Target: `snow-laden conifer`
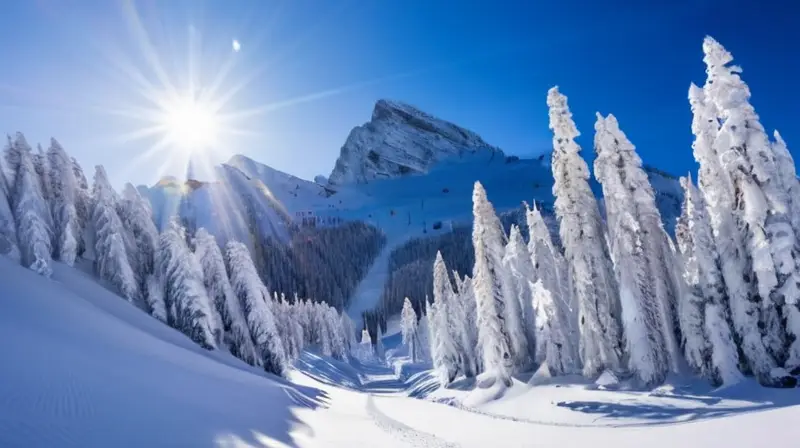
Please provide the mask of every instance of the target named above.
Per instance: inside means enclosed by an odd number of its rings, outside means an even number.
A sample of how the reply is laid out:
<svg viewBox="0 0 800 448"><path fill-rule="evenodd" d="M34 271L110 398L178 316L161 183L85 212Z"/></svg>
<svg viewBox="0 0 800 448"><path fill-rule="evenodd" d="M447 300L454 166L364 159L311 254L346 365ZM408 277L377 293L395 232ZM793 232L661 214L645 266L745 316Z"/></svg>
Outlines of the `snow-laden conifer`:
<svg viewBox="0 0 800 448"><path fill-rule="evenodd" d="M800 234L800 182L797 178L795 163L789 151L785 142L779 132L775 129L774 134L774 141L772 145L777 171L777 175L780 180L781 188L786 191L788 200L792 226L796 236Z"/></svg>
<svg viewBox="0 0 800 448"><path fill-rule="evenodd" d="M129 182L125 187L118 208L120 217L131 239L130 243L134 250L134 254L130 256L135 274L140 283L144 282L147 276L153 272L154 266L154 257L155 249L158 243L158 231L154 223L151 209L149 204Z"/></svg>
<svg viewBox="0 0 800 448"><path fill-rule="evenodd" d="M116 194L109 182L104 167L97 165L95 174L91 216L91 226L93 230L94 240L95 271L104 280L108 282L124 297L130 301L139 299L139 286L129 262L129 258L124 242L124 227L117 213L114 199Z"/></svg>
<svg viewBox="0 0 800 448"><path fill-rule="evenodd" d="M461 325L456 316L459 308L452 286L448 277L448 270L439 251L433 266L434 273L433 296L436 309L435 318L431 323L435 328L436 336L432 350L433 364L440 376L442 385L446 385L452 382L459 373L467 373L462 370L461 331L456 325ZM474 370L468 374L474 375Z"/></svg>
<svg viewBox="0 0 800 448"><path fill-rule="evenodd" d="M53 218L54 240L54 252L58 259L66 264L72 266L77 256L79 235L81 229L76 209L77 184L75 179L72 161L65 151L55 139L51 139L51 143L47 153L47 157L49 172L47 176L49 183L51 213Z"/></svg>
<svg viewBox="0 0 800 448"><path fill-rule="evenodd" d="M204 288L202 268L186 245L183 230L177 222L173 221L167 229L160 235L156 259L156 273L164 286L164 296L169 324L185 334L198 344L207 349L214 349L217 345L217 329L210 300Z"/></svg>
<svg viewBox="0 0 800 448"><path fill-rule="evenodd" d="M11 202L12 198L7 183L5 170L0 162L0 255L4 255L17 262L21 262L21 255L17 238L17 231Z"/></svg>
<svg viewBox="0 0 800 448"><path fill-rule="evenodd" d="M698 183L707 207L716 247L719 254L720 270L726 287L734 330L739 338L739 345L745 358L747 369L763 380L770 381L775 362L767 351L759 327L760 304L754 290L748 257L744 245L744 240L738 226L738 220L733 211L735 200L733 184L730 177L723 167L714 145L719 126L715 105L707 99L704 90L692 84L689 91L689 100L693 114L692 130L695 137L693 145L694 156L699 164Z"/></svg>
<svg viewBox="0 0 800 448"><path fill-rule="evenodd" d="M550 110L550 128L553 132L553 142L554 150L551 163L554 179L555 212L560 224L560 234L571 276L579 313L580 347L584 376L595 377L607 369L615 371L620 369L622 358L622 335L619 296L597 203L588 183L589 175L588 167L580 155L580 146L574 141L579 134L567 104L567 98L554 87L548 93L547 103Z"/></svg>
<svg viewBox="0 0 800 448"><path fill-rule="evenodd" d="M718 42L707 36L703 46L708 79L704 89L708 102L712 103L720 126L712 146L732 182L734 190L734 213L743 225L738 228L743 237L755 283L754 289L756 301L760 301L765 343L774 360L793 366L800 364L800 304L797 299L800 295L800 271L797 264L797 241L791 225L788 194L781 184L775 162L774 154L766 134L753 107L749 102L750 91L739 75L742 69L729 65L733 58ZM782 318L786 322L785 331L791 335L788 353L785 349ZM770 381L759 369L755 369L763 381Z"/></svg>
<svg viewBox="0 0 800 448"><path fill-rule="evenodd" d="M538 207L534 204L532 208L527 208L526 219L529 231L528 249L534 270L534 279L541 282L540 288L546 289L547 293L533 294L533 306L536 311L537 344L541 363L546 357L549 371L553 375L573 374L580 372L580 365L577 311L568 277L567 266L563 256L553 243L551 235Z"/></svg>
<svg viewBox="0 0 800 448"><path fill-rule="evenodd" d="M18 157L16 167L14 195L13 204L20 252L23 265L48 278L52 274L51 261L51 240L52 232L44 215L48 214L47 205L41 194L39 181L32 164L30 151L22 150L17 153Z"/></svg>
<svg viewBox="0 0 800 448"><path fill-rule="evenodd" d="M508 288L504 277L502 260L506 239L500 223L482 185L476 181L473 193L473 246L475 253L475 264L473 270L473 286L476 302L479 335L478 344L482 357L483 372L481 376L481 383L488 385L499 382L507 386L511 386L511 376L515 368L515 360L509 333L506 304Z"/></svg>
<svg viewBox="0 0 800 448"><path fill-rule="evenodd" d="M287 367L287 362L285 352L277 331L275 318L266 300L269 300L266 288L261 281L246 246L239 242L231 241L226 246L226 265L232 287L240 302L258 355L261 360L265 370L280 375L284 375Z"/></svg>
<svg viewBox="0 0 800 448"><path fill-rule="evenodd" d="M419 344L417 334L417 317L410 300L406 297L401 314L401 329L402 343L406 348L409 356L412 362L419 362Z"/></svg>
<svg viewBox="0 0 800 448"><path fill-rule="evenodd" d="M533 361L536 357L536 318L533 307L532 282L534 278L534 271L531 258L518 226L512 225L510 230L508 242L506 246L503 261L505 268L512 276L517 294L517 305L522 317L522 325L527 344L529 355Z"/></svg>
<svg viewBox="0 0 800 448"><path fill-rule="evenodd" d="M719 267L719 261L705 204L690 177L683 177L680 181L684 189L684 199L681 216L676 227L676 238L682 258L684 270L684 279L688 288L679 306L681 326L685 356L690 366L717 384L730 384L740 381L742 377L739 371L739 356L730 326L725 285Z"/></svg>
<svg viewBox="0 0 800 448"><path fill-rule="evenodd" d="M595 128L595 146L597 154L595 161L595 175L602 186L608 227L608 235L620 296L629 368L643 384L652 386L663 382L672 365L676 365L679 358L675 342L673 310L678 290L670 263L674 262L655 202L652 189L634 147L620 129L614 116L603 117L598 113Z"/></svg>
<svg viewBox="0 0 800 448"><path fill-rule="evenodd" d="M260 360L256 353L248 327L238 299L230 283L226 269L223 255L214 237L203 228L196 232L194 239L195 254L202 268L204 284L208 295L220 316L231 353L251 365L258 365Z"/></svg>

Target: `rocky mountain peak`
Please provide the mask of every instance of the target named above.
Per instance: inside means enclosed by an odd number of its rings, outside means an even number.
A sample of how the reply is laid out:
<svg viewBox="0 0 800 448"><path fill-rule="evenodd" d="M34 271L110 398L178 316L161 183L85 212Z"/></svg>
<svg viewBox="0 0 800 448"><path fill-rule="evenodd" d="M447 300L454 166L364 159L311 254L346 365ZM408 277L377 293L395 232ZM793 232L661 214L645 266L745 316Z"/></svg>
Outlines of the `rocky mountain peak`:
<svg viewBox="0 0 800 448"><path fill-rule="evenodd" d="M370 121L353 129L341 150L340 155L328 180L331 185L338 185L350 183L365 183L377 179L427 173L433 165L442 160L480 151L493 151L502 154L499 149L487 143L476 133L430 115L414 107L404 103L382 99L376 102Z"/></svg>

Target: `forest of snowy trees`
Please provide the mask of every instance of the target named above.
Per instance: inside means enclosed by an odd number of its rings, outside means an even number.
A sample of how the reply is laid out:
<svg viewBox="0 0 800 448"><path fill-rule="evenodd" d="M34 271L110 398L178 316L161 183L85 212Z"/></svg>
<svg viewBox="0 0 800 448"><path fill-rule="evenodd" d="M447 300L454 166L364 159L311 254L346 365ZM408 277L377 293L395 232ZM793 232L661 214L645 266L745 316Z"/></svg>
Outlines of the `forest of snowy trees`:
<svg viewBox="0 0 800 448"><path fill-rule="evenodd" d="M183 333L204 348L226 350L247 363L278 375L283 375L289 363L298 357L304 348L313 346L324 354L339 359L348 358L355 343L355 328L349 318L324 301L325 297L314 297L315 301L271 292L262 280L247 245L232 240L223 247L203 228L187 230L176 218L160 233L155 226L149 202L129 183L120 195L114 190L103 167L96 166L91 188L80 165L53 138L48 149L34 152L21 132L13 138L9 137L0 165L0 253L45 276L52 275L53 260L90 269L102 283L145 312ZM350 229L348 243L358 238L365 257L379 250L382 235L363 237L371 231ZM339 268L360 272L353 265L366 264L361 257L355 261L339 260ZM353 288L354 279L343 288Z"/></svg>
<svg viewBox="0 0 800 448"><path fill-rule="evenodd" d="M602 187L604 207L600 207L590 188L590 173L576 140L579 135L564 95L554 86L547 95L554 150L552 155L553 189L560 245L556 245L537 205L527 209L527 245L517 226L506 232L480 183L474 184L473 266L459 264L453 277L441 252L432 264L433 288L429 300L415 310L407 299L402 312L403 339L414 359L424 355L419 346L429 347L427 355L445 386L459 376L477 377L479 387L510 383L513 374L545 365L551 375L579 374L592 379L605 372L647 388L663 383L668 375L689 370L716 385L735 383L747 375L771 387L793 387L800 370L800 189L791 155L777 130L770 139L749 101L750 92L729 52L709 36L703 43L707 77L705 86L690 85L688 98L693 115L694 155L699 165L696 185L691 175L680 179L685 197L673 239L665 230L654 193L637 152L613 115L596 114L594 176Z"/></svg>
<svg viewBox="0 0 800 448"><path fill-rule="evenodd" d="M439 251L452 274L454 271L466 275L471 275L474 262L474 253L472 245L472 231L470 225L460 225L443 234L412 239L394 249L390 255L388 267L389 274L378 308L382 323L389 316L395 315L404 307L404 299L408 298L417 313L423 310L425 305L424 298L433 296L433 275L430 268ZM499 216L505 230L509 232L513 225L518 225L523 237L527 238L527 226L521 226L525 221L525 208L521 208L504 212ZM549 224L556 224L549 209L546 219Z"/></svg>
<svg viewBox="0 0 800 448"><path fill-rule="evenodd" d="M555 86L546 95L552 134L553 204L525 203L523 211L498 216L483 185L474 183L472 228L460 227L446 235L408 241L390 255L390 275L379 306L361 337L382 358L381 336L387 314L401 314L402 342L413 362L430 362L445 386L460 376L475 377L479 387L510 385L515 374L543 367L552 375L581 375L592 379L606 373L648 389L664 382L670 374L691 372L716 385L733 384L748 376L769 387L796 386L800 363L800 185L788 146L776 130L770 138L750 102L750 91L730 53L710 37L703 42L707 79L703 86L690 85L687 99L692 112L693 153L700 170L680 179L684 200L671 235L642 161L614 115L597 113L593 145L595 152L592 174L582 155L567 98ZM177 217L159 231L149 203L130 183L118 194L102 166L96 166L90 183L80 164L55 141L34 150L20 132L8 139L0 166L0 253L46 277L52 275L54 261L92 271L107 288L209 350L225 350L249 364L281 376L307 346L338 359L347 359L356 347L354 322L340 312L386 242L383 233L361 222L317 230L294 229L289 246L255 236L252 241L218 243L211 233ZM602 189L603 201L596 200L591 181Z"/></svg>

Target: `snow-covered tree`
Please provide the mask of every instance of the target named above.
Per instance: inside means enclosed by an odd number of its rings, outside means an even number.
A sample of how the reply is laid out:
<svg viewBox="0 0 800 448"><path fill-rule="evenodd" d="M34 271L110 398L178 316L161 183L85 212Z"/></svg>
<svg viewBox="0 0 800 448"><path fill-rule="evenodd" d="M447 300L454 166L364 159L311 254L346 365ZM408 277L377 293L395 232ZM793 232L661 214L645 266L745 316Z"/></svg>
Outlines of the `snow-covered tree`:
<svg viewBox="0 0 800 448"><path fill-rule="evenodd" d="M140 291L133 271L130 265L127 251L124 242L124 234L125 230L116 210L114 198L116 194L109 182L104 168L98 164L95 175L91 217L91 225L94 235L94 245L95 269L98 275L104 280L108 282L124 297L129 301L138 300Z"/></svg>
<svg viewBox="0 0 800 448"><path fill-rule="evenodd" d="M463 318L458 321L460 307L456 300L448 275L447 268L440 253L438 253L434 266L434 303L436 308L435 319L431 323L435 328L436 336L432 350L433 365L440 375L442 385L446 385L452 382L460 372L470 376L474 376L474 369L468 372L462 371L462 356L466 356L463 350L461 332L459 327L463 326Z"/></svg>
<svg viewBox="0 0 800 448"><path fill-rule="evenodd" d="M777 171L777 175L780 180L781 188L786 191L789 204L789 209L792 225L796 236L800 234L800 182L797 177L795 163L780 133L776 130L774 133L774 141L772 145Z"/></svg>
<svg viewBox="0 0 800 448"><path fill-rule="evenodd" d="M678 293L674 268L675 261L656 205L653 191L634 146L620 129L616 119L612 114L605 118L598 113L595 128L595 146L597 154L595 161L595 174L603 189L610 245L619 288L628 354L628 365L642 383L653 386L662 382L671 368L677 371L679 355L675 338L675 322L674 311Z"/></svg>
<svg viewBox="0 0 800 448"><path fill-rule="evenodd" d="M796 263L798 246L791 224L787 191L782 187L769 140L749 99L750 91L739 75L741 69L729 65L733 58L718 42L707 36L703 46L708 77L704 90L707 102L713 104L719 129L713 142L713 148L733 186L733 213L741 224L738 228L744 242L755 282L753 290L756 304L760 303L764 342L772 358L780 364L785 358L788 366L800 365L800 301L800 271ZM760 380L769 382L773 374L765 369L772 363L767 362L753 367ZM784 333L782 319L786 322L785 331L791 335L789 349L785 351Z"/></svg>
<svg viewBox="0 0 800 448"><path fill-rule="evenodd" d="M40 274L48 277L52 274L51 263L51 240L52 232L45 217L49 212L40 190L40 185L32 164L30 151L22 150L17 152L14 197L13 204L22 264ZM21 135L18 133L18 142Z"/></svg>
<svg viewBox="0 0 800 448"><path fill-rule="evenodd" d="M5 164L0 163L0 255L4 255L17 262L21 262L21 255L17 238L16 226L14 216L11 205L11 197L7 183L5 169L1 166Z"/></svg>
<svg viewBox="0 0 800 448"><path fill-rule="evenodd" d="M538 207L534 204L532 208L527 208L526 219L529 231L529 240L528 247L534 271L534 278L547 293L533 294L533 305L536 315L537 341L540 363L546 358L549 371L553 375L573 374L580 372L580 358L578 350L578 330L577 311L568 277L567 266L563 256L553 243L551 235Z"/></svg>
<svg viewBox="0 0 800 448"><path fill-rule="evenodd" d="M474 371L476 374L482 371L482 364L481 357L478 345L478 323L476 302L472 279L468 276L460 278L457 272L453 271L455 278L459 279L458 286L457 297L455 298L463 309L463 323L461 327L463 345L466 356L461 360L468 362L469 369Z"/></svg>
<svg viewBox="0 0 800 448"><path fill-rule="evenodd" d="M124 226L128 233L132 250L130 256L132 267L140 285L144 285L147 276L153 272L154 266L154 255L158 242L158 232L152 217L152 211L149 204L129 182L124 188L122 197L117 207Z"/></svg>
<svg viewBox="0 0 800 448"><path fill-rule="evenodd" d="M32 154L33 165L39 181L40 189L46 202L49 202L51 198L49 179L48 179L50 170L49 165L49 161L47 155L39 143L37 146L37 152ZM47 210L49 216L50 209Z"/></svg>
<svg viewBox="0 0 800 448"><path fill-rule="evenodd" d="M265 370L280 375L284 375L287 367L287 361L283 345L277 331L274 315L266 301L269 295L259 277L246 246L239 242L231 241L226 246L226 265L232 287L240 302L257 352L262 361Z"/></svg>
<svg viewBox="0 0 800 448"><path fill-rule="evenodd" d="M341 313L340 317L342 330L344 334L344 338L347 352L349 355L353 353L358 344L356 340L356 333L354 323L346 313Z"/></svg>
<svg viewBox="0 0 800 448"><path fill-rule="evenodd" d="M203 228L196 232L194 239L195 254L202 268L204 284L208 295L220 316L222 324L231 353L251 365L259 365L260 358L256 354L246 320L238 299L231 285L227 274L223 255L214 237Z"/></svg>
<svg viewBox="0 0 800 448"><path fill-rule="evenodd" d="M76 182L75 199L75 209L77 217L78 227L78 233L76 236L78 240L77 256L82 257L87 247L86 234L89 226L87 225L90 220L91 206L91 191L90 193L88 182L80 165L75 158L71 158L74 177Z"/></svg>
<svg viewBox="0 0 800 448"><path fill-rule="evenodd" d="M725 286L719 267L719 261L705 204L689 176L679 179L684 190L684 200L681 215L676 226L676 237L683 263L683 271L687 289L679 303L679 312L685 357L691 367L708 378L716 384L730 384L740 381L742 376L739 370L739 356L730 326Z"/></svg>
<svg viewBox="0 0 800 448"><path fill-rule="evenodd" d="M345 337L343 333L339 314L334 307L323 304L324 310L324 315L327 327L330 333L331 346L331 350L334 358L340 360L346 360L348 354L346 349L346 345Z"/></svg>
<svg viewBox="0 0 800 448"><path fill-rule="evenodd" d="M406 297L401 315L401 323L402 343L407 349L412 362L418 362L419 358L419 351L417 333L417 317L410 300Z"/></svg>
<svg viewBox="0 0 800 448"><path fill-rule="evenodd" d="M560 224L560 234L571 276L579 312L580 348L584 376L594 377L607 369L615 371L620 369L623 355L620 305L618 292L597 202L588 183L589 175L588 166L579 154L580 148L575 139L579 134L568 107L566 97L554 86L548 93L547 103L550 110L550 128L554 133L553 142L554 150L551 163L554 179L555 212Z"/></svg>
<svg viewBox="0 0 800 448"><path fill-rule="evenodd" d="M481 375L481 382L486 385L501 382L507 386L512 385L511 376L515 369L515 361L506 309L508 286L504 279L502 260L506 239L504 232L482 185L476 181L473 193L473 245L475 253L475 265L473 269L473 287L476 300L479 336L478 340L479 350L482 355L484 371Z"/></svg>
<svg viewBox="0 0 800 448"><path fill-rule="evenodd" d="M79 223L76 207L77 184L75 179L72 161L65 151L55 139L51 139L51 143L47 153L47 161L51 211L53 219L54 239L54 253L58 259L68 265L73 265L78 251L79 232L82 230Z"/></svg>
<svg viewBox="0 0 800 448"><path fill-rule="evenodd" d="M213 314L211 302L204 288L202 268L186 245L183 230L177 222L173 221L167 229L160 235L156 258L156 274L164 284L164 296L169 324L185 334L204 348L211 350L217 347L217 334L219 330Z"/></svg>
<svg viewBox="0 0 800 448"><path fill-rule="evenodd" d="M24 136L21 132L17 132L13 140L11 136L7 136L7 144L4 149L5 166L8 185L11 191L12 197L16 195L17 175L21 163L22 154L27 153L30 161L32 170L36 171L33 165L33 156L32 149Z"/></svg>
<svg viewBox="0 0 800 448"><path fill-rule="evenodd" d="M164 296L165 292L165 286L159 277L154 274L146 276L145 285L146 291L145 296L148 309L151 315L162 322L167 323L168 319L166 304Z"/></svg>
<svg viewBox="0 0 800 448"><path fill-rule="evenodd" d="M517 305L522 317L522 325L530 358L535 360L537 343L536 338L536 318L533 307L531 283L534 278L534 271L530 256L518 226L512 224L509 235L509 240L506 246L503 261L505 268L512 276L517 294Z"/></svg>

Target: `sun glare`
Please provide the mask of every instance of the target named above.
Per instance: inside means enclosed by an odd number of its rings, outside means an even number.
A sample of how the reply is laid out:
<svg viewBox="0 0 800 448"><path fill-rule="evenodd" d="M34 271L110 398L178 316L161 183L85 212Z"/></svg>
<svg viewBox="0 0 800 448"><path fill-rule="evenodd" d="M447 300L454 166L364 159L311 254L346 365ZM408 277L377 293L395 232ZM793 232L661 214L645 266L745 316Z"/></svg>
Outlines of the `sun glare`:
<svg viewBox="0 0 800 448"><path fill-rule="evenodd" d="M185 150L195 151L207 148L215 143L218 130L218 119L210 107L191 99L176 100L165 109L165 120L164 124L170 141Z"/></svg>

